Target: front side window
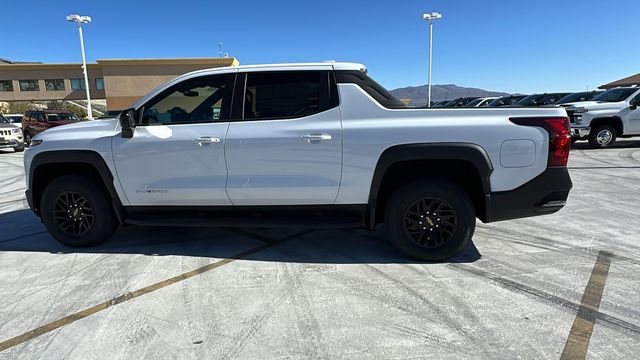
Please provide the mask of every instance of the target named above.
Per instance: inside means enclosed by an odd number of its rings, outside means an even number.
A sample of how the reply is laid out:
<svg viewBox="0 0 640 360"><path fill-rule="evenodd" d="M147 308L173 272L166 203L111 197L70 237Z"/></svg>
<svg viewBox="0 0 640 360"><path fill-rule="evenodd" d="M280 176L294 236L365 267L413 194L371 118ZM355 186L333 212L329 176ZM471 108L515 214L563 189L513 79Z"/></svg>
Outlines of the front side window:
<svg viewBox="0 0 640 360"><path fill-rule="evenodd" d="M45 80L45 85L46 91L65 91L64 80L60 79L48 79L50 80Z"/></svg>
<svg viewBox="0 0 640 360"><path fill-rule="evenodd" d="M39 91L39 87L38 80L19 80L20 90L21 91Z"/></svg>
<svg viewBox="0 0 640 360"><path fill-rule="evenodd" d="M74 90L85 90L86 88L85 84L84 79L78 78L74 79L70 79L71 85L71 89Z"/></svg>
<svg viewBox="0 0 640 360"><path fill-rule="evenodd" d="M247 73L246 86L243 102L243 120L259 120L293 118L308 116L327 109L329 101L328 85L329 81L329 73L325 71L292 71L288 72L259 72Z"/></svg>
<svg viewBox="0 0 640 360"><path fill-rule="evenodd" d="M140 125L165 125L227 121L228 117L228 109L230 105L230 98L227 94L231 75L224 75L213 75L200 77L187 80L173 86L159 94L143 106Z"/></svg>
<svg viewBox="0 0 640 360"><path fill-rule="evenodd" d="M95 86L97 90L104 90L104 79L102 78L96 78L95 81Z"/></svg>
<svg viewBox="0 0 640 360"><path fill-rule="evenodd" d="M5 92L13 92L13 88L12 81L10 80L0 80L0 91Z"/></svg>

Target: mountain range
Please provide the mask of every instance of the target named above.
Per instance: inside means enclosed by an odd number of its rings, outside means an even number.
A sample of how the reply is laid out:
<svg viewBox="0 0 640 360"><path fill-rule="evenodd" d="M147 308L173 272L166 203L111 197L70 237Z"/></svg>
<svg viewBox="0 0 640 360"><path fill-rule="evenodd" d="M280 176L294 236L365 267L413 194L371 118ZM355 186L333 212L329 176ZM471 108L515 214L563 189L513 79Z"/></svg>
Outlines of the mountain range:
<svg viewBox="0 0 640 360"><path fill-rule="evenodd" d="M444 85L432 85L432 101L447 100L463 97L469 97L473 96L482 97L499 96L508 95L507 93L491 91L476 88L462 87L452 84L446 84ZM422 86L398 88L390 91L392 95L399 99L411 99L410 105L425 105L428 97L428 88L426 84Z"/></svg>

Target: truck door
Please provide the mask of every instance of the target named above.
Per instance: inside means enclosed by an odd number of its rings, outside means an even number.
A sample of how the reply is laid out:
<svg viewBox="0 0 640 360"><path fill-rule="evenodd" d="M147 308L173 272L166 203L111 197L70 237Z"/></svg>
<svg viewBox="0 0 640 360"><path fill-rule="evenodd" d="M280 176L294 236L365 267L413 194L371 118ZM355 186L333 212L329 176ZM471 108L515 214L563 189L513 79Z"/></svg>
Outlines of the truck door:
<svg viewBox="0 0 640 360"><path fill-rule="evenodd" d="M129 202L133 206L150 205L171 206L188 205L215 206L231 204L225 190L227 174L224 152L224 138L227 130L233 83L236 74L219 74L195 77L180 82L166 89L137 109L138 122L133 138L123 138L116 134L112 141L114 160L119 180Z"/></svg>
<svg viewBox="0 0 640 360"><path fill-rule="evenodd" d="M640 94L637 94L630 102L630 106L627 115L625 116L627 120L626 122L627 127L625 130L625 134L640 134Z"/></svg>
<svg viewBox="0 0 640 360"><path fill-rule="evenodd" d="M331 67L327 66L317 70L265 71L239 73L235 92L232 119L226 139L225 147L228 170L227 193L234 205L308 205L333 204L337 196L341 177L342 147L342 131L336 86Z"/></svg>

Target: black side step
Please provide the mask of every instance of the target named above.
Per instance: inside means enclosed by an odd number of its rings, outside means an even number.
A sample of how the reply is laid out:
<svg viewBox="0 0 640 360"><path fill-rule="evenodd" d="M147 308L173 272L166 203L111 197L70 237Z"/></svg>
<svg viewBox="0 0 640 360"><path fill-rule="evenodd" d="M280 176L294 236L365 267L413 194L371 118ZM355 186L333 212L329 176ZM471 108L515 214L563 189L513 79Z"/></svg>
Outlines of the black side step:
<svg viewBox="0 0 640 360"><path fill-rule="evenodd" d="M125 208L126 216L124 220L125 224L148 226L168 226L175 227L179 226L202 227L252 227L281 228L285 227L296 228L302 227L315 229L328 228L364 228L366 205L331 205L329 206L259 206L205 207L160 207L150 206Z"/></svg>

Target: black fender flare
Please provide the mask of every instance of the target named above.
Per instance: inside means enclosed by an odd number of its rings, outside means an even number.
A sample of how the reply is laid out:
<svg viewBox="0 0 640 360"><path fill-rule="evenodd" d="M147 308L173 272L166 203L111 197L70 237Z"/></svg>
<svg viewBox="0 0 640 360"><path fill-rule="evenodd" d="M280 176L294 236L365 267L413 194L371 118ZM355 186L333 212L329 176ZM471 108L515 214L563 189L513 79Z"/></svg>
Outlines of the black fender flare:
<svg viewBox="0 0 640 360"><path fill-rule="evenodd" d="M462 160L471 163L477 170L480 176L482 183L482 187L485 197L489 197L491 192L490 181L490 176L493 171L493 167L487 154L483 148L478 145L470 143L416 143L412 144L397 145L386 149L379 158L373 175L369 198L366 218L368 227L372 229L375 225L375 212L377 199L382 181L387 170L394 164L399 162L415 160Z"/></svg>
<svg viewBox="0 0 640 360"><path fill-rule="evenodd" d="M29 172L29 187L26 191L26 195L29 205L38 216L40 216L38 206L42 193L35 193L37 179L35 175L39 167L44 165L76 163L85 164L91 166L99 175L106 189L111 200L112 206L119 222L122 223L124 215L122 203L113 185L114 177L102 156L96 152L91 150L55 150L51 151L46 151L36 154L30 163Z"/></svg>

